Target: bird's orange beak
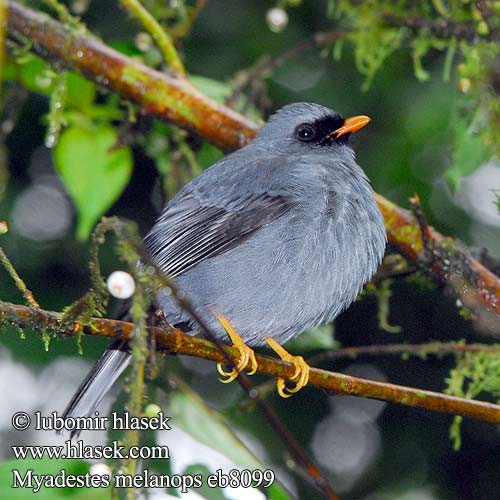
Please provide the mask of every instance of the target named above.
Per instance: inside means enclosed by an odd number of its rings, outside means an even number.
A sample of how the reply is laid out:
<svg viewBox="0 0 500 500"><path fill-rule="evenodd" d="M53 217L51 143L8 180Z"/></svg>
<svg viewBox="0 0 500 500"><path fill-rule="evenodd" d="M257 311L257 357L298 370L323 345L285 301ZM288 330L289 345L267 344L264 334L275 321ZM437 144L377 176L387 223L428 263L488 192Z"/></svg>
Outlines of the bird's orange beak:
<svg viewBox="0 0 500 500"><path fill-rule="evenodd" d="M348 133L353 133L358 131L367 125L371 120L368 116L360 115L345 119L344 125L328 134L328 137L333 136L340 137Z"/></svg>

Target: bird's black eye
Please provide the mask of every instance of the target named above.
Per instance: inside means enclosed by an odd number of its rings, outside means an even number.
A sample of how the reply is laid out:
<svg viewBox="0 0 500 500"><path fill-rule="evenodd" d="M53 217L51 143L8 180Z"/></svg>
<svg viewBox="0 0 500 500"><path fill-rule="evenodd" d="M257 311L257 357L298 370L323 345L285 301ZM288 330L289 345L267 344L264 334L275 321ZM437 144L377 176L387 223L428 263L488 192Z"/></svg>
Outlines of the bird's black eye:
<svg viewBox="0 0 500 500"><path fill-rule="evenodd" d="M296 137L301 141L305 142L309 142L315 139L316 133L316 132L313 126L309 124L302 124L297 127L296 132Z"/></svg>

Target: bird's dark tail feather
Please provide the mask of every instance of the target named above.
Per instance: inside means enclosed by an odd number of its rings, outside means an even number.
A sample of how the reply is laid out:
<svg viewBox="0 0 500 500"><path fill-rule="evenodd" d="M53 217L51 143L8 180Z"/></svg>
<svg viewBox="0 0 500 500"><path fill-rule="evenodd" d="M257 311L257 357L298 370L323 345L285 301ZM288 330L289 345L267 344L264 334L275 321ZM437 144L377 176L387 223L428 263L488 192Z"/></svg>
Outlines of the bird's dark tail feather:
<svg viewBox="0 0 500 500"><path fill-rule="evenodd" d="M62 418L74 418L91 416L105 395L127 367L131 359L128 342L124 340L119 339L112 342L108 348L102 355L83 381L64 411ZM78 430L71 431L71 438L79 434Z"/></svg>

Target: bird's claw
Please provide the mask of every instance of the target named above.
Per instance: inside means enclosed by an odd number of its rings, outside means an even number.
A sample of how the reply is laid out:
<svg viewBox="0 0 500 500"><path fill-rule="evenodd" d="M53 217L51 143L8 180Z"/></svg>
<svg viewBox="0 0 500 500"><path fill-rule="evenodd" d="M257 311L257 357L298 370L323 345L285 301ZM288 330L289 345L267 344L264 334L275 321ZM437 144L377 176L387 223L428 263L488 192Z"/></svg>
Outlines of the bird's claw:
<svg viewBox="0 0 500 500"><path fill-rule="evenodd" d="M294 374L287 379L278 376L277 385L277 389L280 396L287 399L307 385L309 378L310 367L306 362L302 356L294 356L289 353L276 341L270 337L265 339L268 344L278 355L283 360L293 365L295 369ZM295 382L293 387L287 387L287 381Z"/></svg>
<svg viewBox="0 0 500 500"><path fill-rule="evenodd" d="M258 366L254 351L247 345L233 327L229 321L225 316L219 315L218 314L217 319L224 329L230 338L235 348L237 348L240 354L238 362L235 365L232 370L228 371L224 370L223 363L217 363L217 370L219 374L226 378L219 378L221 383L229 383L233 381L238 377L239 373L245 369L250 363L250 368L247 372L248 375L252 375L256 373Z"/></svg>

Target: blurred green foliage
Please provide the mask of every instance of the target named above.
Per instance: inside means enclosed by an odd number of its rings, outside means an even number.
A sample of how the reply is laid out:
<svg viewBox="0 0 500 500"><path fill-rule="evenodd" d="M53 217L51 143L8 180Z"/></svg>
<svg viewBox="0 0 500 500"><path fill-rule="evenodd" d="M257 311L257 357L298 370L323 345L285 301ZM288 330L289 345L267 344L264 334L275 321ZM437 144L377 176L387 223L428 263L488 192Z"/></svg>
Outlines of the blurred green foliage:
<svg viewBox="0 0 500 500"><path fill-rule="evenodd" d="M84 127L73 126L64 130L57 142L54 152L54 159L56 167L61 177L74 201L78 214L77 237L84 240L89 236L95 224L100 218L111 206L121 194L130 179L132 168L132 157L130 148L122 147L116 147L118 136L116 130L110 125L101 124ZM78 167L75 169L75 158L78 158Z"/></svg>

